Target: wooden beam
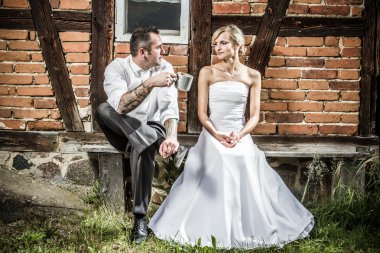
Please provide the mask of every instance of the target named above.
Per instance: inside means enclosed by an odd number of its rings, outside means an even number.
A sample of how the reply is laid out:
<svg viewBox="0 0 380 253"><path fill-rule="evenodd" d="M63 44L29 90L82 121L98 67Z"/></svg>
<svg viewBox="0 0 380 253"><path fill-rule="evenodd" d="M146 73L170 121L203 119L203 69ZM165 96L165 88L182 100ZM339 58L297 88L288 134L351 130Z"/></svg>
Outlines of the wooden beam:
<svg viewBox="0 0 380 253"><path fill-rule="evenodd" d="M76 31L91 32L91 12L71 11L60 11L54 10L53 15L54 21L57 31ZM12 29L31 30L35 30L35 28L32 17L30 9L0 9L0 29Z"/></svg>
<svg viewBox="0 0 380 253"><path fill-rule="evenodd" d="M59 144L59 134L56 132L35 132L27 131L29 132L11 131L0 131L0 151L25 151L48 152L58 152Z"/></svg>
<svg viewBox="0 0 380 253"><path fill-rule="evenodd" d="M189 58L189 71L194 77L193 83L192 87L188 93L187 132L190 133L199 133L201 129L201 125L198 119L197 112L197 97L198 87L197 87L199 71L203 67L211 64L211 60L210 56L211 52L211 35L212 0L192 0L191 3L191 40Z"/></svg>
<svg viewBox="0 0 380 253"><path fill-rule="evenodd" d="M259 27L256 38L252 46L249 57L247 65L252 68L257 69L264 77L264 72L270 57L271 52L275 43L282 20L286 13L290 0L269 0L268 4Z"/></svg>
<svg viewBox="0 0 380 253"><path fill-rule="evenodd" d="M55 94L56 100L67 131L84 131L84 129L79 113L67 67L62 46L60 42L59 36L53 21L53 16L50 4L48 0L29 0L31 11L40 42L51 81Z"/></svg>
<svg viewBox="0 0 380 253"><path fill-rule="evenodd" d="M367 0L365 1L364 16L366 21L365 24L365 33L362 40L362 64L360 87L360 107L359 116L360 120L359 127L359 132L361 136L367 136L373 134L375 129L376 120L372 114L372 112L376 106L372 92L376 90L376 72L375 68L376 56L375 52L376 44L376 1Z"/></svg>
<svg viewBox="0 0 380 253"><path fill-rule="evenodd" d="M91 73L91 96L90 96L92 108L92 126L95 131L99 131L100 129L94 117L96 108L100 103L105 102L107 98L103 86L105 68L112 59L113 55L114 23L114 0L92 0L92 7L93 14L92 25L92 56L91 60L92 64Z"/></svg>
<svg viewBox="0 0 380 253"><path fill-rule="evenodd" d="M375 41L376 45L375 51L376 57L375 72L376 70L376 78L375 91L373 92L373 96L375 96L374 101L375 105L374 107L376 112L374 113L375 117L376 124L375 125L375 133L378 137L380 134L380 107L379 98L378 93L379 95L380 79L380 1L376 1L376 12L375 12L377 16L376 23L376 37Z"/></svg>
<svg viewBox="0 0 380 253"><path fill-rule="evenodd" d="M278 35L283 37L287 36L291 37L294 36L298 37L331 36L349 36L360 37L364 35L364 18L340 18L318 17L283 17ZM246 34L256 35L262 19L261 17L249 16L231 16L220 15L212 17L212 31L213 31L222 26L230 24L235 24Z"/></svg>

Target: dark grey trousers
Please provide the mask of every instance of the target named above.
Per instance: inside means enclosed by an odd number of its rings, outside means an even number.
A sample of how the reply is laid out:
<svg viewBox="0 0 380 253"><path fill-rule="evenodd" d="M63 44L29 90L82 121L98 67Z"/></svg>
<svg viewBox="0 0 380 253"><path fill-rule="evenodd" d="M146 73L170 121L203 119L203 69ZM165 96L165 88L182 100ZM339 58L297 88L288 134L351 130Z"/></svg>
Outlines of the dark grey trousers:
<svg viewBox="0 0 380 253"><path fill-rule="evenodd" d="M130 160L129 158L132 180L133 207L132 212L136 215L146 215L151 196L152 183L155 166L154 163L154 157L158 149L158 145L157 141L165 136L165 129L161 123L151 121L145 124L141 122L137 119L126 115L120 114L114 110L114 108L107 103L101 103L96 110L96 118L99 125L112 146L119 150L123 151L130 148Z"/></svg>

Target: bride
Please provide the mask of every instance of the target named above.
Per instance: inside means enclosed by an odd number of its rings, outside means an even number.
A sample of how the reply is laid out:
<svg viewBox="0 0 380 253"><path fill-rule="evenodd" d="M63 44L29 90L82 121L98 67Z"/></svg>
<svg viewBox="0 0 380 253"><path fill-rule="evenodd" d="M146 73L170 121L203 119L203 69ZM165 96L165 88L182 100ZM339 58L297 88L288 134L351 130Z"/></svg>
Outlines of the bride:
<svg viewBox="0 0 380 253"><path fill-rule="evenodd" d="M314 226L313 215L296 199L278 175L268 164L264 154L253 142L250 134L259 121L261 77L259 72L246 66L239 62L239 54L244 52L244 38L240 29L233 24L219 28L213 35L212 40L220 63L202 68L199 75L198 88L198 117L203 126L198 142L190 150L184 170L174 184L168 196L151 220L149 226L158 238L187 245L213 246L213 238L215 238L217 248L241 248L248 249L273 246L280 247L289 242L306 237ZM244 115L248 96L250 96L249 108L250 112L249 119L246 123ZM206 114L209 105L210 115Z"/></svg>

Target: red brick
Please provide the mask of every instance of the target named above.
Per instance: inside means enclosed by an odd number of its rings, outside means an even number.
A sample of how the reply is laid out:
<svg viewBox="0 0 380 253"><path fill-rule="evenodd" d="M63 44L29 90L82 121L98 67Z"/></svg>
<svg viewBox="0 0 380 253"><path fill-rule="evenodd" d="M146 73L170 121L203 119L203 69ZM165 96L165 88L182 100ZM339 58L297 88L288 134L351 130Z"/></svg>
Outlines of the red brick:
<svg viewBox="0 0 380 253"><path fill-rule="evenodd" d="M90 41L90 33L82 32L60 32L59 34L61 41Z"/></svg>
<svg viewBox="0 0 380 253"><path fill-rule="evenodd" d="M35 51L40 50L40 47L37 41L10 41L8 45L11 50L31 51Z"/></svg>
<svg viewBox="0 0 380 253"><path fill-rule="evenodd" d="M276 132L276 124L257 124L257 125L254 129L252 133L255 134L275 134Z"/></svg>
<svg viewBox="0 0 380 253"><path fill-rule="evenodd" d="M59 1L61 0L50 0L50 2L52 9L59 9Z"/></svg>
<svg viewBox="0 0 380 253"><path fill-rule="evenodd" d="M9 95L10 89L10 87L2 85L0 87L0 95Z"/></svg>
<svg viewBox="0 0 380 253"><path fill-rule="evenodd" d="M302 122L304 117L303 113L267 113L266 112L265 117L266 122L273 123L298 123Z"/></svg>
<svg viewBox="0 0 380 253"><path fill-rule="evenodd" d="M43 64L35 63L26 63L24 64L15 64L15 72L18 73L44 73L46 70L44 65Z"/></svg>
<svg viewBox="0 0 380 253"><path fill-rule="evenodd" d="M181 121L185 122L187 118L186 114L187 115L185 112L179 112L179 121Z"/></svg>
<svg viewBox="0 0 380 253"><path fill-rule="evenodd" d="M329 83L330 89L335 90L358 90L360 87L360 83L357 81L332 81Z"/></svg>
<svg viewBox="0 0 380 253"><path fill-rule="evenodd" d="M89 99L78 98L77 101L79 106L82 108L88 107L90 103Z"/></svg>
<svg viewBox="0 0 380 253"><path fill-rule="evenodd" d="M286 43L286 38L282 37L277 37L275 45L281 47L285 47Z"/></svg>
<svg viewBox="0 0 380 253"><path fill-rule="evenodd" d="M182 91L178 91L178 98L179 100L183 99L187 99L187 92Z"/></svg>
<svg viewBox="0 0 380 253"><path fill-rule="evenodd" d="M287 109L287 103L283 102L261 102L261 104L260 106L262 111L286 111Z"/></svg>
<svg viewBox="0 0 380 253"><path fill-rule="evenodd" d="M285 66L285 58L273 57L271 57L269 61L268 66L272 67L275 66L273 67L278 67Z"/></svg>
<svg viewBox="0 0 380 253"><path fill-rule="evenodd" d="M359 115L355 114L342 114L341 117L341 122L344 123L359 123Z"/></svg>
<svg viewBox="0 0 380 253"><path fill-rule="evenodd" d="M313 48L307 48L307 56L313 57L330 56L339 56L340 49L337 47L317 47Z"/></svg>
<svg viewBox="0 0 380 253"><path fill-rule="evenodd" d="M43 54L40 52L32 52L30 53L31 59L31 61L34 62L43 62L44 60Z"/></svg>
<svg viewBox="0 0 380 253"><path fill-rule="evenodd" d="M179 102L178 104L179 110L183 110L181 111L187 110L187 103L185 102Z"/></svg>
<svg viewBox="0 0 380 253"><path fill-rule="evenodd" d="M90 77L87 75L80 75L82 76L76 75L74 75L71 77L72 85L76 86L83 85L89 85L90 81Z"/></svg>
<svg viewBox="0 0 380 253"><path fill-rule="evenodd" d="M345 80L355 80L359 79L360 75L359 76L359 71L355 70L339 70L338 75L339 78Z"/></svg>
<svg viewBox="0 0 380 253"><path fill-rule="evenodd" d="M89 89L87 88L75 88L75 93L77 97L88 97L89 95Z"/></svg>
<svg viewBox="0 0 380 253"><path fill-rule="evenodd" d="M26 31L22 30L0 29L0 39L27 39L28 37L28 31L24 30Z"/></svg>
<svg viewBox="0 0 380 253"><path fill-rule="evenodd" d="M320 113L308 113L306 114L305 115L305 122L310 123L339 123L341 118L340 114L336 114Z"/></svg>
<svg viewBox="0 0 380 253"><path fill-rule="evenodd" d="M253 42L253 37L250 35L244 35L245 45L246 46L252 45L251 44L252 40Z"/></svg>
<svg viewBox="0 0 380 253"><path fill-rule="evenodd" d="M63 48L66 53L72 53L89 52L90 50L90 46L89 42L65 42L63 43L62 44Z"/></svg>
<svg viewBox="0 0 380 253"><path fill-rule="evenodd" d="M169 56L164 56L164 59L171 63L171 64L175 66L188 65L188 57L186 56L179 56L175 55L171 55Z"/></svg>
<svg viewBox="0 0 380 253"><path fill-rule="evenodd" d="M295 0L292 2L297 3L303 3L316 4L320 4L322 0Z"/></svg>
<svg viewBox="0 0 380 253"><path fill-rule="evenodd" d="M352 135L356 134L358 130L358 126L356 125L323 125L319 127L319 129L321 134L331 134L348 135Z"/></svg>
<svg viewBox="0 0 380 253"><path fill-rule="evenodd" d="M359 108L359 103L355 102L356 103L340 102L326 102L324 111L344 112L358 112Z"/></svg>
<svg viewBox="0 0 380 253"><path fill-rule="evenodd" d="M318 132L318 127L315 125L304 125L306 124L298 125L293 125L283 124L278 126L278 130L279 134L289 134L304 135L317 134Z"/></svg>
<svg viewBox="0 0 380 253"><path fill-rule="evenodd" d="M271 77L274 78L297 78L301 77L301 70L299 69L287 69L283 68L279 69L275 68L267 68L265 71L265 77L267 78Z"/></svg>
<svg viewBox="0 0 380 253"><path fill-rule="evenodd" d="M358 101L360 100L360 96L359 91L342 91L341 94L341 100L350 101Z"/></svg>
<svg viewBox="0 0 380 253"><path fill-rule="evenodd" d="M163 50L161 51L161 55L169 55L170 47L170 45L163 45Z"/></svg>
<svg viewBox="0 0 380 253"><path fill-rule="evenodd" d="M115 55L114 53L114 58L125 58L130 55L128 54L124 54L116 53Z"/></svg>
<svg viewBox="0 0 380 253"><path fill-rule="evenodd" d="M327 46L338 46L339 42L339 38L330 36L329 36L325 37L324 45L325 44Z"/></svg>
<svg viewBox="0 0 380 253"><path fill-rule="evenodd" d="M213 6L213 14L249 14L251 9L251 7L249 3L230 3L226 2L228 3L214 3Z"/></svg>
<svg viewBox="0 0 380 253"><path fill-rule="evenodd" d="M188 46L186 45L173 45L175 46L170 46L170 54L173 55L187 55L188 53Z"/></svg>
<svg viewBox="0 0 380 253"><path fill-rule="evenodd" d="M52 96L53 94L53 92L51 88L49 87L33 86L31 87L17 87L17 94L21 96Z"/></svg>
<svg viewBox="0 0 380 253"><path fill-rule="evenodd" d="M0 109L0 118L10 118L12 115L12 111L11 109L1 108Z"/></svg>
<svg viewBox="0 0 380 253"><path fill-rule="evenodd" d="M360 60L358 59L326 59L325 62L325 67L328 68L339 68L352 69L356 69L360 68Z"/></svg>
<svg viewBox="0 0 380 253"><path fill-rule="evenodd" d="M273 48L272 55L275 56L306 56L306 48L298 47L284 47L276 46Z"/></svg>
<svg viewBox="0 0 380 253"><path fill-rule="evenodd" d="M342 42L343 40L343 46L346 47L360 47L361 45L361 39L358 37L343 37Z"/></svg>
<svg viewBox="0 0 380 253"><path fill-rule="evenodd" d="M41 110L27 109L28 110L18 109L13 109L13 117L19 119L27 119L25 118L38 119L46 118L50 115L49 110L44 110L46 109Z"/></svg>
<svg viewBox="0 0 380 253"><path fill-rule="evenodd" d="M5 73L12 73L12 68L13 68L12 64L2 63L0 63L0 72Z"/></svg>
<svg viewBox="0 0 380 253"><path fill-rule="evenodd" d="M52 121L30 121L32 122L28 122L27 125L28 130L64 130L62 122Z"/></svg>
<svg viewBox="0 0 380 253"><path fill-rule="evenodd" d="M308 90L325 90L329 89L329 86L327 81L323 81L305 80L301 80L303 81L298 81L298 85L299 89Z"/></svg>
<svg viewBox="0 0 380 253"><path fill-rule="evenodd" d="M302 73L302 78L309 79L334 79L336 78L338 74L336 70L318 70L313 69L309 70L303 70Z"/></svg>
<svg viewBox="0 0 380 253"><path fill-rule="evenodd" d="M71 9L82 10L90 10L91 8L91 1L89 0L60 0L60 8L62 9L66 9L73 10Z"/></svg>
<svg viewBox="0 0 380 253"><path fill-rule="evenodd" d="M49 84L50 82L48 75L35 75L34 78L34 83L37 84L41 85L42 84Z"/></svg>
<svg viewBox="0 0 380 253"><path fill-rule="evenodd" d="M117 44L115 47L115 52L118 53L128 53L129 55L130 51L130 44L128 43L124 43L120 44Z"/></svg>
<svg viewBox="0 0 380 253"><path fill-rule="evenodd" d="M66 61L69 63L86 63L90 62L90 57L89 53L67 53L66 56Z"/></svg>
<svg viewBox="0 0 380 253"><path fill-rule="evenodd" d="M354 17L358 17L362 16L363 11L363 7L359 6L351 6L351 15Z"/></svg>
<svg viewBox="0 0 380 253"><path fill-rule="evenodd" d="M71 65L69 66L71 74L87 74L91 73L89 71L89 65Z"/></svg>
<svg viewBox="0 0 380 253"><path fill-rule="evenodd" d="M6 50L7 46L7 45L6 41L0 41L0 50Z"/></svg>
<svg viewBox="0 0 380 253"><path fill-rule="evenodd" d="M329 15L333 15L346 16L350 15L350 7L348 6L310 6L309 12L312 14Z"/></svg>
<svg viewBox="0 0 380 253"><path fill-rule="evenodd" d="M34 31L29 31L29 39L32 40L36 40L36 32Z"/></svg>
<svg viewBox="0 0 380 253"><path fill-rule="evenodd" d="M331 5L343 5L358 4L362 4L363 2L363 0L325 0L326 4Z"/></svg>
<svg viewBox="0 0 380 253"><path fill-rule="evenodd" d="M341 54L342 57L360 57L361 55L361 48L343 48Z"/></svg>
<svg viewBox="0 0 380 253"><path fill-rule="evenodd" d="M272 90L270 94L270 96L272 99L276 99L293 100L304 100L305 96L305 92L299 91L278 91Z"/></svg>
<svg viewBox="0 0 380 253"><path fill-rule="evenodd" d="M180 122L178 123L177 132L180 133L186 133L187 130L186 123L182 122Z"/></svg>
<svg viewBox="0 0 380 253"><path fill-rule="evenodd" d="M314 67L318 68L323 67L324 63L324 60L322 59L315 59L297 58L290 58L286 59L286 66L295 67L295 66L304 67Z"/></svg>
<svg viewBox="0 0 380 253"><path fill-rule="evenodd" d="M35 99L34 102L34 108L39 109L50 109L57 108L57 104L55 99Z"/></svg>
<svg viewBox="0 0 380 253"><path fill-rule="evenodd" d="M4 129L21 130L25 130L25 121L19 120L0 120L0 129Z"/></svg>
<svg viewBox="0 0 380 253"><path fill-rule="evenodd" d="M295 89L297 88L297 84L296 81L290 80L271 79L264 79L262 82L262 88L271 89Z"/></svg>
<svg viewBox="0 0 380 253"><path fill-rule="evenodd" d="M265 89L262 89L261 92L260 96L261 100L268 100L269 98L269 91Z"/></svg>
<svg viewBox="0 0 380 253"><path fill-rule="evenodd" d="M290 37L286 40L288 41L288 46L292 47L293 46L322 46L324 43L323 37Z"/></svg>
<svg viewBox="0 0 380 253"><path fill-rule="evenodd" d="M175 72L175 73L180 72L188 73L188 67L186 66L173 66L173 68Z"/></svg>
<svg viewBox="0 0 380 253"><path fill-rule="evenodd" d="M254 4L253 3L252 8L251 14L257 15L258 14L264 14L267 6L267 4Z"/></svg>
<svg viewBox="0 0 380 253"><path fill-rule="evenodd" d="M307 14L309 10L309 6L308 5L294 4L290 4L288 10L288 14Z"/></svg>
<svg viewBox="0 0 380 253"><path fill-rule="evenodd" d="M27 8L29 7L28 0L3 0L3 4L2 7L15 8Z"/></svg>
<svg viewBox="0 0 380 253"><path fill-rule="evenodd" d="M288 110L291 111L300 111L305 112L309 111L314 112L318 112L323 110L323 103L321 102L289 102L288 105Z"/></svg>
<svg viewBox="0 0 380 253"><path fill-rule="evenodd" d="M0 61L29 61L31 58L28 52L23 52L7 51L4 51L0 52Z"/></svg>
<svg viewBox="0 0 380 253"><path fill-rule="evenodd" d="M18 107L32 107L33 101L31 98L10 97L0 97L0 104L1 106Z"/></svg>
<svg viewBox="0 0 380 253"><path fill-rule="evenodd" d="M333 91L310 91L309 93L308 91L306 98L310 100L338 100L339 98L339 92Z"/></svg>
<svg viewBox="0 0 380 253"><path fill-rule="evenodd" d="M0 75L0 84L32 84L33 78L31 75L19 75L3 74L5 75Z"/></svg>

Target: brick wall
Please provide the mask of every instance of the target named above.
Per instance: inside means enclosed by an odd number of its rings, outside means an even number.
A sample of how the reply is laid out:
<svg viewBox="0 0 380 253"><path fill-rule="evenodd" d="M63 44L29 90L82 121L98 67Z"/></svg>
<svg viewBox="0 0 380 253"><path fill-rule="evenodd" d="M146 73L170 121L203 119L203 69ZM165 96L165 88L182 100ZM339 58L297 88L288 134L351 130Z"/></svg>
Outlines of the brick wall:
<svg viewBox="0 0 380 253"><path fill-rule="evenodd" d="M265 71L262 84L260 121L253 134L278 134L282 135L293 134L344 135L354 135L358 134L360 93L360 82L361 39L356 37L278 37L272 52L268 66ZM292 0L290 4L287 15L343 17L361 16L363 9L363 0ZM264 13L267 2L266 0L242 1L223 1L213 0L213 15L235 14L244 15L260 15ZM255 40L255 36L246 35L246 45L248 49L243 61L248 59L249 48ZM215 54L211 61L216 62Z"/></svg>
<svg viewBox="0 0 380 253"><path fill-rule="evenodd" d="M8 30L2 29L0 33L0 129L15 130L61 130L65 129L56 101L37 35L36 31L18 30ZM78 32L60 32L59 34L62 44L81 118L82 118L86 131L91 131L91 109L89 103L90 65L90 33ZM51 0L52 9L89 11L91 7L91 0ZM0 8L29 8L28 0L2 0Z"/></svg>

